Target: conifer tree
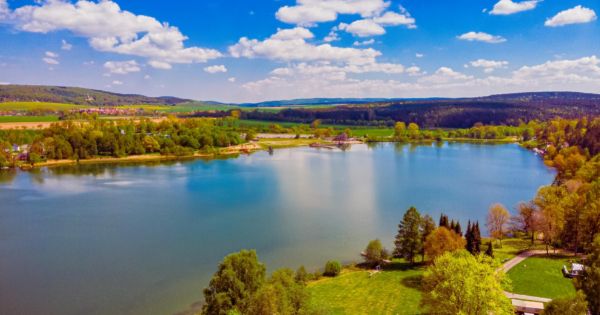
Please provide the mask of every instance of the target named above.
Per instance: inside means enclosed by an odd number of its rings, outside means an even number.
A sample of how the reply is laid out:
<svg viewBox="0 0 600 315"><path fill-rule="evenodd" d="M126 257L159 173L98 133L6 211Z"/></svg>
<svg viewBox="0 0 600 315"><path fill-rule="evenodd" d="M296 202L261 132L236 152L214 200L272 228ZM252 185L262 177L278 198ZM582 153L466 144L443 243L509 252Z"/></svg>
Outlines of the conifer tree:
<svg viewBox="0 0 600 315"><path fill-rule="evenodd" d="M402 257L413 263L416 255L421 252L422 248L421 231L421 217L418 211L415 207L411 207L406 212L402 220L398 226L398 233L395 240L395 244L396 248L394 254L397 256Z"/></svg>
<svg viewBox="0 0 600 315"><path fill-rule="evenodd" d="M492 243L491 240L488 244L488 247L486 251L485 250L485 255L486 255L493 258L494 256Z"/></svg>

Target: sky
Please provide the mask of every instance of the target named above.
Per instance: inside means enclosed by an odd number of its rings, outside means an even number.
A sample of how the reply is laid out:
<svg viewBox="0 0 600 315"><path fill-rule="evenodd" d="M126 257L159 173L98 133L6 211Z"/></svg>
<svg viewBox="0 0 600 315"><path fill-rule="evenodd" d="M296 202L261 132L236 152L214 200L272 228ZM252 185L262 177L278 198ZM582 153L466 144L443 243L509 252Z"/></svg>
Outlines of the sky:
<svg viewBox="0 0 600 315"><path fill-rule="evenodd" d="M0 0L0 84L30 84L76 86L122 93L137 93L152 96L171 96L227 102L250 102L284 99L322 97L372 97L395 98L433 97L464 97L527 91L574 91L600 93L600 25L597 18L600 8L599 0L429 0L245 0L197 1L53 0Z"/></svg>

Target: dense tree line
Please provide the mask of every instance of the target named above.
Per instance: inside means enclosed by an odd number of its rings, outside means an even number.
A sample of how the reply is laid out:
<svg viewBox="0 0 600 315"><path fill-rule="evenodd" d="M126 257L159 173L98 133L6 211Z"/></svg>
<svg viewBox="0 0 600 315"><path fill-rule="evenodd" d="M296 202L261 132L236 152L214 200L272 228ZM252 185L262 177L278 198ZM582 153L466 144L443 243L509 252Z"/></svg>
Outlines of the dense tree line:
<svg viewBox="0 0 600 315"><path fill-rule="evenodd" d="M209 150L216 147L224 147L241 143L239 133L220 126L221 121L210 119L168 119L158 122L148 120L135 121L131 120L112 121L92 120L82 122L68 121L52 124L49 128L36 132L9 131L0 134L0 147L4 148L13 144L30 144L28 160L33 163L45 159L85 159L97 157L120 157L150 153L159 153L167 155L190 155L199 150Z"/></svg>
<svg viewBox="0 0 600 315"><path fill-rule="evenodd" d="M480 123L487 125L509 125L516 126L522 123L534 120L545 121L558 116L569 118L575 118L600 114L600 108L594 104L589 104L582 100L584 106L578 106L578 102L568 105L558 103L520 102L483 101L471 100L442 100L438 101L425 101L405 102L394 104L351 105L328 108L321 108L287 109L276 112L258 111L244 111L241 118L271 121L309 123L317 119L321 120L327 124L335 124L392 127L397 121L412 122L427 128L468 128Z"/></svg>

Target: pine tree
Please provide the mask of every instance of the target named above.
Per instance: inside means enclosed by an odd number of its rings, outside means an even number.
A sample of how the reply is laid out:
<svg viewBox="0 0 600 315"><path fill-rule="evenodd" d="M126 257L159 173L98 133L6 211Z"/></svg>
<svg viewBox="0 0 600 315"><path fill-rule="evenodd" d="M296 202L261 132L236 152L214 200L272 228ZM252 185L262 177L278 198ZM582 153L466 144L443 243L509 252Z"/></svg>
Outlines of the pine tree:
<svg viewBox="0 0 600 315"><path fill-rule="evenodd" d="M478 255L481 251L481 247L482 243L480 230L479 227L479 223L478 220L472 228L472 234L473 250L473 254Z"/></svg>
<svg viewBox="0 0 600 315"><path fill-rule="evenodd" d="M406 212L402 220L398 226L398 233L396 237L395 244L396 248L394 254L397 256L402 257L413 263L416 255L421 252L422 248L421 231L421 217L418 211L415 207L411 207Z"/></svg>
<svg viewBox="0 0 600 315"><path fill-rule="evenodd" d="M421 221L421 241L423 246L420 247L422 247L421 251L422 261L426 260L425 259L425 247L424 245L428 236L437 228L433 219L430 215L424 215Z"/></svg>
<svg viewBox="0 0 600 315"><path fill-rule="evenodd" d="M450 230L455 231L456 224L454 220L451 220L449 228Z"/></svg>
<svg viewBox="0 0 600 315"><path fill-rule="evenodd" d="M454 227L454 230L458 235L463 236L462 229L459 221L457 221Z"/></svg>
<svg viewBox="0 0 600 315"><path fill-rule="evenodd" d="M472 254L473 254L473 235L472 226L470 221L469 219L467 229L465 234L466 244L466 250Z"/></svg>
<svg viewBox="0 0 600 315"><path fill-rule="evenodd" d="M485 250L485 255L486 255L493 258L494 256L492 243L491 240L488 244L488 247L486 251Z"/></svg>
<svg viewBox="0 0 600 315"><path fill-rule="evenodd" d="M449 228L449 226L448 217L444 214L442 213L440 217L439 223L439 227L442 227Z"/></svg>

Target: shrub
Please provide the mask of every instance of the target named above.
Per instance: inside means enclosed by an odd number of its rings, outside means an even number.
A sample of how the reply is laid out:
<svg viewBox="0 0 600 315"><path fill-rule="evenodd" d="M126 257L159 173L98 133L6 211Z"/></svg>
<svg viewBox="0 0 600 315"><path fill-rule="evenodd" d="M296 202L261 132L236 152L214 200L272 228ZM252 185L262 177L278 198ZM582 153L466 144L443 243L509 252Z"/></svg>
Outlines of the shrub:
<svg viewBox="0 0 600 315"><path fill-rule="evenodd" d="M334 277L338 275L340 275L339 274L341 270L341 264L337 261L328 261L325 266L324 276Z"/></svg>

